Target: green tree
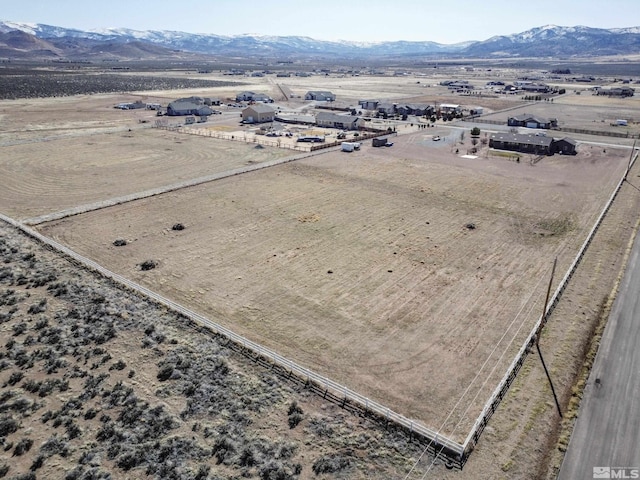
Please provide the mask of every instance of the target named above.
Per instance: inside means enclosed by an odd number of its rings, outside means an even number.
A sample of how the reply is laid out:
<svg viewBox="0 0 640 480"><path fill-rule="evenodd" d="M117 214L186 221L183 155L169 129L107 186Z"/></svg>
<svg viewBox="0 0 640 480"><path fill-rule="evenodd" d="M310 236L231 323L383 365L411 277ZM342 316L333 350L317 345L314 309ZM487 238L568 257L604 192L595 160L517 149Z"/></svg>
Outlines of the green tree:
<svg viewBox="0 0 640 480"><path fill-rule="evenodd" d="M473 127L475 128L471 129L471 135L472 137L476 137L480 136L481 130L480 131L479 127Z"/></svg>

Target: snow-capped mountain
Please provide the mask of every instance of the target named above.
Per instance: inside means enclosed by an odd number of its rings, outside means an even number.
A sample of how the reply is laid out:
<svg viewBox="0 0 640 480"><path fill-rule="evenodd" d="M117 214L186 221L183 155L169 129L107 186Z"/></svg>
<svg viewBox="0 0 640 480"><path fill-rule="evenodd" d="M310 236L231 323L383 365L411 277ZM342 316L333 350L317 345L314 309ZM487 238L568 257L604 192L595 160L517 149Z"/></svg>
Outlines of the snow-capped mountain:
<svg viewBox="0 0 640 480"><path fill-rule="evenodd" d="M82 57L85 53L84 45L87 41L93 47L103 43L112 45L136 42L138 49L143 52L147 48L157 56L175 55L177 51L209 55L254 57L269 56L286 57L290 56L370 58L374 57L449 56L481 57L492 56L525 56L532 57L602 55L640 53L640 27L601 29L582 26L568 27L549 25L506 36L496 36L484 41L472 41L449 45L426 41L419 42L411 41L376 42L324 41L302 36L272 36L249 34L229 36L158 30L141 31L125 28L114 28L86 31L41 24L0 21L0 34L17 30L34 36L51 44L53 48L45 49L54 55ZM144 43L155 45L155 49L143 47ZM8 46L1 51L6 54ZM74 45L73 49L64 47Z"/></svg>
<svg viewBox="0 0 640 480"><path fill-rule="evenodd" d="M546 25L523 32L506 36L496 36L481 42L477 42L466 49L465 53L474 56L501 55L538 57L559 56L612 55L621 54L640 53L640 27L613 29L592 28L584 26L567 27L552 25Z"/></svg>

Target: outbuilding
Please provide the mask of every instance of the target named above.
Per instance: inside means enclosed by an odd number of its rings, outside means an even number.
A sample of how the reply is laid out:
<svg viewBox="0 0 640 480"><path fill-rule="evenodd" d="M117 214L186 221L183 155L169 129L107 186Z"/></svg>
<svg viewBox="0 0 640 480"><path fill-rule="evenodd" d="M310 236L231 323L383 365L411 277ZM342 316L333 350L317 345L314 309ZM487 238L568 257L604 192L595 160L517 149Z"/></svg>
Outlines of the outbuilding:
<svg viewBox="0 0 640 480"><path fill-rule="evenodd" d="M270 122L274 120L275 115L275 111L272 107L265 104L260 103L249 106L242 111L242 117L244 122L249 123L259 123Z"/></svg>

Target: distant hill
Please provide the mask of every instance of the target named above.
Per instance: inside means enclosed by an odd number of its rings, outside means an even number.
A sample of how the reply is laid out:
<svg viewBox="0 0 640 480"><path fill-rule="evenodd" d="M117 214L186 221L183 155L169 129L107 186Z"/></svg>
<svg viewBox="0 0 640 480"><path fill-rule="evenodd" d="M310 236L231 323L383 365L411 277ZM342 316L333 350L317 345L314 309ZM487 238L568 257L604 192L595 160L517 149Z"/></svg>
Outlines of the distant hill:
<svg viewBox="0 0 640 480"><path fill-rule="evenodd" d="M0 56L12 58L36 57L78 59L87 59L92 57L128 59L173 57L191 54L231 56L254 58L267 56L285 58L305 56L309 57L336 58L408 57L412 56L461 58L496 57L555 57L630 54L640 54L640 27L603 29L582 26L568 27L549 25L506 36L498 36L482 41L472 41L449 45L428 41L400 41L368 43L323 41L301 36L279 36L243 35L227 36L170 31L140 31L124 28L89 31L39 24L0 21Z"/></svg>

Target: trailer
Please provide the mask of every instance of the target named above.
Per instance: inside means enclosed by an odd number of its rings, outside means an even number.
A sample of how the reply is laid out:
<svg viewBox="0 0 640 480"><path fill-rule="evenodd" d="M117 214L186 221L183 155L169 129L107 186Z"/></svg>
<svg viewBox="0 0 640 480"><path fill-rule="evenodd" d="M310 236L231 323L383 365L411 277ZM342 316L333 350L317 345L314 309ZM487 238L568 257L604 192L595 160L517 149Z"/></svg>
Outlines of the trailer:
<svg viewBox="0 0 640 480"><path fill-rule="evenodd" d="M386 146L387 142L387 139L383 138L373 138L372 141L372 146L375 147L381 147Z"/></svg>
<svg viewBox="0 0 640 480"><path fill-rule="evenodd" d="M344 142L341 144L341 148L343 152L352 152L355 150L359 150L361 145L359 142Z"/></svg>

